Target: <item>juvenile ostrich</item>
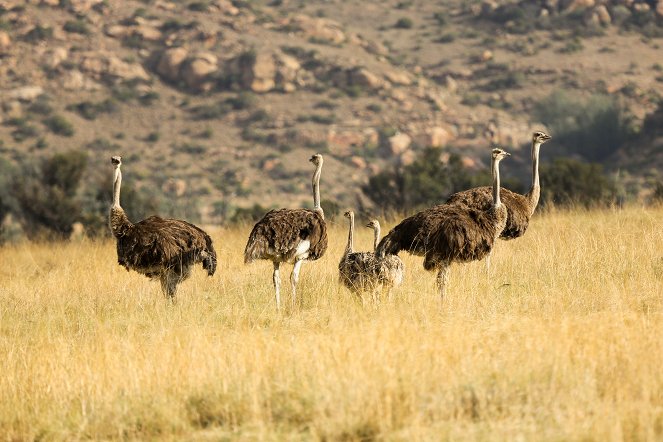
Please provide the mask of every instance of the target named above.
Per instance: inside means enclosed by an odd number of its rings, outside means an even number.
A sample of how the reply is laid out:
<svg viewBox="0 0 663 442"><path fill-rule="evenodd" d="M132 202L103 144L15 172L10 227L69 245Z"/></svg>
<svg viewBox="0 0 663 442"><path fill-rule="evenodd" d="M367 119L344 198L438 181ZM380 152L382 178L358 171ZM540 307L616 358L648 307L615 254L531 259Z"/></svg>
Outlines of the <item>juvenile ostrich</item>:
<svg viewBox="0 0 663 442"><path fill-rule="evenodd" d="M467 262L483 259L491 250L496 239L506 225L507 211L500 198L499 162L509 154L501 149L497 148L492 150L493 202L488 209L478 209L459 204L448 204L438 205L420 212L403 220L380 241L376 253L379 257L398 253L401 249L418 256L424 256L423 266L427 271L438 270L437 281L442 300L444 298L449 274L449 267L452 262Z"/></svg>
<svg viewBox="0 0 663 442"><path fill-rule="evenodd" d="M273 279L276 295L276 307L280 309L280 264L286 262L294 264L290 278L292 289L292 306L296 301L296 287L299 277L299 273L304 260L314 261L323 256L327 248L327 230L323 210L320 205L320 193L319 186L323 160L322 155L316 154L309 159L316 167L312 180L314 206L313 210L305 209L278 209L268 212L261 220L256 223L251 232L244 253L244 261L246 265L257 259L264 259L273 261Z"/></svg>
<svg viewBox="0 0 663 442"><path fill-rule="evenodd" d="M113 204L111 206L109 216L109 226L117 242L118 263L128 270L133 270L154 279L159 278L164 293L169 299L174 301L178 284L190 276L192 266L200 262L210 277L215 273L217 262L216 254L210 237L206 232L194 225L185 221L173 219L164 219L157 216L151 216L135 224L130 221L120 205L120 192L122 177L120 156L113 156L110 161L114 166Z"/></svg>
<svg viewBox="0 0 663 442"><path fill-rule="evenodd" d="M549 135L540 131L535 131L532 136L531 156L532 160L532 183L528 192L524 196L501 187L500 197L507 210L507 224L499 237L504 240L514 239L524 235L531 217L536 209L540 195L539 166L539 151L541 145L551 139ZM481 210L487 210L492 204L492 189L488 186L482 186L455 193L448 198L447 203L456 204L461 204Z"/></svg>
<svg viewBox="0 0 663 442"><path fill-rule="evenodd" d="M404 274L404 265L401 259L396 255L390 255L392 254L378 258L376 254L376 263L378 271L378 278L383 287L387 289L388 293L388 299L391 300L391 291L393 287L400 286L403 280ZM376 252L380 239L380 234L381 230L379 220L373 219L365 226L374 230L374 244L373 251Z"/></svg>
<svg viewBox="0 0 663 442"><path fill-rule="evenodd" d="M349 228L347 245L339 263L339 281L352 292L360 296L365 292L370 292L375 303L375 291L381 283L379 279L379 275L377 261L374 253L370 252L354 252L353 247L354 225L354 212L348 211L343 214L349 221Z"/></svg>

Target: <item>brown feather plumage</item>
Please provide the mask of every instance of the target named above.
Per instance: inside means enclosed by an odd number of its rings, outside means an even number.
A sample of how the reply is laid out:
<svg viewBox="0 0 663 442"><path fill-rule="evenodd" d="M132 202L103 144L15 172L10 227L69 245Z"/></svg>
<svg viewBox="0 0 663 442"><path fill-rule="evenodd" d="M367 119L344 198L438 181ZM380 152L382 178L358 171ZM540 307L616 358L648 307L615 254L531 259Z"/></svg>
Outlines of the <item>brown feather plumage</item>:
<svg viewBox="0 0 663 442"><path fill-rule="evenodd" d="M481 259L487 255L493 247L494 241L506 224L507 210L504 205L485 211L478 210L464 206L446 204L432 207L405 219L391 230L380 242L376 253L380 256L393 255L405 250L412 254L425 257L423 266L427 270L434 270L441 262L466 262Z"/></svg>
<svg viewBox="0 0 663 442"><path fill-rule="evenodd" d="M210 277L214 274L216 269L216 253L213 247L211 239L207 233L193 224L181 220L161 218L157 216L151 216L124 229L123 233L117 237L117 245L118 263L128 270L134 270L149 277L159 277L164 270L174 271L178 274L184 273L184 268L201 262Z"/></svg>
<svg viewBox="0 0 663 442"><path fill-rule="evenodd" d="M499 189L502 202L507 208L507 223L499 238L506 240L514 239L524 235L528 227L529 221L535 210L539 200L540 192L538 177L538 148L552 138L542 131L535 131L532 135L532 150L533 182L529 191L524 196L504 188ZM447 204L461 204L479 210L488 210L493 203L492 186L481 186L452 194L447 200Z"/></svg>
<svg viewBox="0 0 663 442"><path fill-rule="evenodd" d="M120 157L113 157L112 162L116 167L114 187L114 202L109 211L109 226L117 242L118 263L128 270L132 270L152 278L159 278L165 294L171 298L175 296L177 285L188 277L192 266L200 262L210 277L216 272L217 259L211 237L199 227L185 221L152 216L135 224L130 221L119 203L120 196L121 174L120 169L121 161Z"/></svg>
<svg viewBox="0 0 663 442"><path fill-rule="evenodd" d="M530 205L528 196L516 193L501 187L500 195L502 202L507 207L507 220L506 225L500 236L501 239L508 240L517 238L523 235L527 229L531 215L534 209ZM478 210L486 210L490 208L492 204L492 188L488 186L481 186L452 194L447 200L447 204L459 204L474 208Z"/></svg>
<svg viewBox="0 0 663 442"><path fill-rule="evenodd" d="M244 254L244 263L250 263L258 259L264 259L283 262L290 262L294 259L299 243L306 240L310 242L307 260L311 261L316 260L323 256L327 248L327 230L325 221L317 211L305 209L277 209L269 212L259 221L255 225L250 233Z"/></svg>

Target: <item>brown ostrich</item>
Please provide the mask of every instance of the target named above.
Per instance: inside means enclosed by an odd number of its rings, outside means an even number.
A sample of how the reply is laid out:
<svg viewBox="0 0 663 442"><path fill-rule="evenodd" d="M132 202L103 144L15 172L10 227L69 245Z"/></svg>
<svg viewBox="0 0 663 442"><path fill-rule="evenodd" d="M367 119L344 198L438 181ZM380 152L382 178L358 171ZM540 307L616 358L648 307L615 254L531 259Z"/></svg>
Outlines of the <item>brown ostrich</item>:
<svg viewBox="0 0 663 442"><path fill-rule="evenodd" d="M403 220L380 241L376 253L379 257L396 254L403 250L418 256L424 256L423 266L427 271L438 270L437 281L442 300L444 298L447 284L450 264L455 261L460 263L483 259L491 250L496 239L506 225L507 211L500 198L499 162L509 154L501 149L497 148L492 150L493 202L488 209L477 209L459 204L448 204L438 205L420 212Z"/></svg>
<svg viewBox="0 0 663 442"><path fill-rule="evenodd" d="M528 227L529 221L537 206L540 196L539 165L539 151L541 145L551 139L549 135L540 131L535 131L532 136L531 156L532 160L532 183L528 192L524 196L501 187L500 197L507 210L507 224L499 237L504 240L510 240L523 236ZM454 204L461 204L481 210L487 210L492 204L492 188L488 186L482 186L455 193L448 198L447 203ZM486 265L489 266L490 253L487 257Z"/></svg>
<svg viewBox="0 0 663 442"><path fill-rule="evenodd" d="M170 300L174 301L178 284L189 277L193 265L200 263L210 277L215 273L217 261L211 238L207 233L198 227L185 221L151 216L135 224L130 221L120 205L120 192L122 176L120 167L122 163L120 156L115 156L110 159L114 167L113 203L110 208L109 219L110 230L117 241L118 263L128 270L133 270L150 278L159 279L164 293Z"/></svg>
<svg viewBox="0 0 663 442"><path fill-rule="evenodd" d="M276 296L276 307L280 310L280 265L285 262L294 264L290 278L292 290L292 306L296 301L296 288L301 267L305 260L312 261L316 260L323 256L327 248L327 229L322 208L320 204L320 193L319 186L323 160L322 155L316 154L309 159L316 167L312 180L314 209L278 209L270 211L259 221L255 224L250 234L244 253L244 262L248 264L258 259L272 260L273 264L273 280Z"/></svg>

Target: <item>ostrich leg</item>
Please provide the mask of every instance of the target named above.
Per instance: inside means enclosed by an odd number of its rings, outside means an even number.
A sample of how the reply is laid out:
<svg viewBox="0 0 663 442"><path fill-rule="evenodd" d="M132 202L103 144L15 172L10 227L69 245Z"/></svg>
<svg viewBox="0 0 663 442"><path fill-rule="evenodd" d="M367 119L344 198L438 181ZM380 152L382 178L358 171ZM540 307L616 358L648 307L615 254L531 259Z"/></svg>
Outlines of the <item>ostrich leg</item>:
<svg viewBox="0 0 663 442"><path fill-rule="evenodd" d="M280 263L278 262L273 262L273 268L274 266L273 275L273 281L275 289L275 293L277 310L280 310L280 285L281 281L280 276Z"/></svg>
<svg viewBox="0 0 663 442"><path fill-rule="evenodd" d="M160 279L162 290L163 292L171 302L175 303L175 297L177 289L177 285L180 279L178 275L171 271L167 270L161 274Z"/></svg>
<svg viewBox="0 0 663 442"><path fill-rule="evenodd" d="M292 307L294 308L296 304L296 286L298 282L300 270L304 260L297 260L295 263L290 277L292 289Z"/></svg>
<svg viewBox="0 0 663 442"><path fill-rule="evenodd" d="M446 287L448 283L449 277L449 263L443 263L439 269L438 274L436 280L437 285L440 291L440 301L443 302L446 294Z"/></svg>

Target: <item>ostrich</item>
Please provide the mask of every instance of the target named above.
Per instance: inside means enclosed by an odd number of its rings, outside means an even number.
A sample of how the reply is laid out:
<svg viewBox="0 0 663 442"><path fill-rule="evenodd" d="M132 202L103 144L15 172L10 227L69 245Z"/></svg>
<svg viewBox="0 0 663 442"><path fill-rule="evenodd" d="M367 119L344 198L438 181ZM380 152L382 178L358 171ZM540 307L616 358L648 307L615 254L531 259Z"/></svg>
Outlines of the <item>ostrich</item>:
<svg viewBox="0 0 663 442"><path fill-rule="evenodd" d="M250 263L257 259L264 259L273 261L273 279L276 295L276 307L280 310L280 264L286 262L294 264L290 278L292 290L292 306L296 301L296 287L299 277L299 273L304 260L316 260L323 256L327 248L327 230L323 210L320 204L320 193L319 186L323 160L322 155L316 154L309 159L316 167L312 180L314 206L313 210L305 209L278 209L269 211L261 220L256 223L251 232L244 253L244 264Z"/></svg>
<svg viewBox="0 0 663 442"><path fill-rule="evenodd" d="M395 255L387 255L378 259L376 254L376 262L378 270L378 280L382 283L383 287L387 288L388 294L388 299L391 300L391 291L393 287L400 286L403 280L404 270L404 265L401 259ZM376 252L380 239L380 224L377 219L373 219L365 226L374 230L374 241L373 252Z"/></svg>
<svg viewBox="0 0 663 442"><path fill-rule="evenodd" d="M529 191L524 196L501 187L500 196L507 209L507 224L499 237L504 240L514 239L524 235L531 217L536 209L540 195L539 168L539 151L541 145L551 139L549 135L540 131L535 131L532 136L531 156L532 160L532 183ZM488 186L482 186L455 193L448 198L447 203L454 204L462 204L480 210L487 210L492 204L492 189ZM489 269L490 261L490 252L486 259L486 265Z"/></svg>
<svg viewBox="0 0 663 442"><path fill-rule="evenodd" d="M376 251L378 257L397 253L402 250L406 250L412 254L424 257L423 267L427 270L437 270L437 283L442 299L444 298L449 274L449 267L452 262L467 262L483 259L491 250L494 242L506 225L507 209L501 202L500 193L499 161L510 154L498 148L492 149L493 202L488 209L478 209L459 204L448 204L438 205L420 212L403 220L380 241Z"/></svg>
<svg viewBox="0 0 663 442"><path fill-rule="evenodd" d="M376 304L375 291L380 284L377 261L374 252L353 252L354 222L354 212L348 211L343 214L349 221L349 228L347 245L338 266L339 270L339 281L352 292L361 296L361 292L370 291Z"/></svg>
<svg viewBox="0 0 663 442"><path fill-rule="evenodd" d="M215 273L217 262L216 254L210 237L206 232L194 225L185 221L173 219L164 219L157 216L151 216L135 224L130 221L120 205L120 192L122 177L120 156L113 156L110 161L114 166L113 204L111 206L109 216L109 226L117 242L118 263L128 270L133 270L153 279L159 278L163 292L170 300L174 301L178 284L190 276L192 266L200 262L210 277Z"/></svg>

